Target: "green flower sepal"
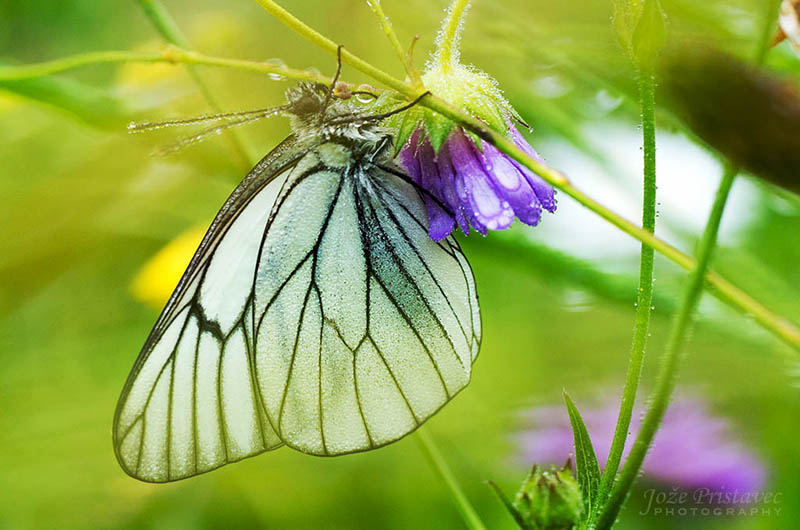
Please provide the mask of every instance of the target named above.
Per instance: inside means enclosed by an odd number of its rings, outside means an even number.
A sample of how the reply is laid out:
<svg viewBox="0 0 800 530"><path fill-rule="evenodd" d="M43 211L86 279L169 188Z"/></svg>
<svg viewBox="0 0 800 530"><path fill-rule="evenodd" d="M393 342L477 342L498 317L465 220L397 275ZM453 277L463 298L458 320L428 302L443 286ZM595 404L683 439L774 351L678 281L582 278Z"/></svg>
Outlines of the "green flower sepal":
<svg viewBox="0 0 800 530"><path fill-rule="evenodd" d="M522 530L571 530L579 528L582 521L584 502L580 487L572 472L570 460L561 468L551 467L547 469L534 465L530 473L515 496L513 501L509 501L494 483L489 482Z"/></svg>

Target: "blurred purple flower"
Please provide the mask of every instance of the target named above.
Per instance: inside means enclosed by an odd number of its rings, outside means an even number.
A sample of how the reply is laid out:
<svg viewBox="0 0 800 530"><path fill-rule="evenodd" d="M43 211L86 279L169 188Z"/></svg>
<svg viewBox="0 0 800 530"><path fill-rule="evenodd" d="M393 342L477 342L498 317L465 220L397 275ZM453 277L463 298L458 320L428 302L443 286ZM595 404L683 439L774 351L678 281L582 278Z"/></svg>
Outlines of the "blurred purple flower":
<svg viewBox="0 0 800 530"><path fill-rule="evenodd" d="M556 208L553 188L538 176L485 141L480 149L460 127L456 127L436 154L428 136L420 144L421 129L416 130L400 152L400 161L414 181L434 197L424 196L429 220L429 235L436 242L449 235L457 223L464 233L468 235L470 226L485 236L488 229L497 230L508 228L516 217L526 224L534 226L538 224L542 208L553 213ZM539 161L544 162L509 121L509 130L516 145L527 154Z"/></svg>
<svg viewBox="0 0 800 530"><path fill-rule="evenodd" d="M728 422L724 419L712 416L700 400L685 397L674 400L666 412L662 425L655 437L654 443L643 464L642 471L643 477L653 482L690 489L706 488L715 492L759 493L765 481L765 471L762 463L742 445L733 439ZM573 437L567 414L563 407L549 406L533 409L524 415L533 423L532 428L516 436L525 462L562 464L573 451ZM605 408L581 410L583 418L592 440L601 468L605 465L617 419L618 407L614 405ZM626 455L639 428L642 409L635 410L625 452Z"/></svg>

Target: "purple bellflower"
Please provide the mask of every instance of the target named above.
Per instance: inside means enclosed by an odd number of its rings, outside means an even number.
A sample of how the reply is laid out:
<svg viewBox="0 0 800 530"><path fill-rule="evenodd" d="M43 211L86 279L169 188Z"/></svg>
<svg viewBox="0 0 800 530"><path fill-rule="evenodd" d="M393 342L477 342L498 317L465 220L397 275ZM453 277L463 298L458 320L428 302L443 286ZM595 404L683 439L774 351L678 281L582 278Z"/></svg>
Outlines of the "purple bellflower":
<svg viewBox="0 0 800 530"><path fill-rule="evenodd" d="M702 401L695 398L682 397L675 400L667 411L661 426L655 437L653 446L644 461L642 469L643 477L650 482L692 490L706 488L713 492L739 493L743 495L760 493L765 481L765 470L760 460L741 444L733 439L729 423L724 419L711 415ZM533 409L525 415L534 426L516 437L525 462L562 464L573 450L573 436L568 417L563 407L548 406ZM619 409L615 406L583 410L582 415L602 468L609 452ZM637 409L634 413L625 453L627 453L639 428L642 409Z"/></svg>
<svg viewBox="0 0 800 530"><path fill-rule="evenodd" d="M429 221L429 236L437 242L450 234L456 223L466 235L471 227L484 235L490 230L501 230L509 227L516 218L531 226L537 225L543 209L554 213L556 206L553 188L538 176L485 141L480 148L461 128L456 126L436 153L429 138L420 139L424 133L418 128L400 152L400 162L415 182L431 195L424 195ZM516 145L536 160L544 162L509 121L508 128Z"/></svg>
<svg viewBox="0 0 800 530"><path fill-rule="evenodd" d="M449 235L456 225L467 235L471 227L485 236L489 230L501 230L509 227L516 218L529 225L537 226L543 209L554 213L556 206L553 188L541 178L485 141L481 142L477 137L443 116L418 104L387 122L397 129L395 148L399 154L399 162L418 185L423 189L429 221L429 236L437 241ZM518 114L503 96L495 80L485 73L459 62L459 41L465 10L452 7L437 38L437 48L421 77L424 88L509 138L524 152L539 162L544 162L515 127L514 122L523 123Z"/></svg>

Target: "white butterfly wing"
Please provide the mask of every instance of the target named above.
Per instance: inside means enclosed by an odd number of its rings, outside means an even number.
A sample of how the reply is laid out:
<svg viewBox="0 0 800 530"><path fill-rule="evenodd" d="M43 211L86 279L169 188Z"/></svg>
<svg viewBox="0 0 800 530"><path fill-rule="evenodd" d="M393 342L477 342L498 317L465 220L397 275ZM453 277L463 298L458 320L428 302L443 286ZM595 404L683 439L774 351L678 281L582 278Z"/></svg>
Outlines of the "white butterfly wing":
<svg viewBox="0 0 800 530"><path fill-rule="evenodd" d="M329 146L312 146L300 160L277 172L278 162L259 164L223 206L140 354L120 398L114 424L114 442L118 459L128 474L145 481L162 482L189 477L285 444L309 454L334 455L376 448L399 439L423 423L468 383L480 341L480 318L473 276L466 260L452 237L437 243L427 236L425 209L417 191L400 177L373 166L368 175L349 173L356 166L334 163ZM265 186L261 174L279 174Z"/></svg>
<svg viewBox="0 0 800 530"><path fill-rule="evenodd" d="M253 369L252 298L253 276L261 239L278 192L294 168L294 163L282 164L283 153L292 142L288 141L275 150L244 179L224 205L205 237L185 274L158 320L135 364L118 403L113 429L114 445L118 460L127 473L144 481L163 482L192 476L282 445L263 412Z"/></svg>
<svg viewBox="0 0 800 530"><path fill-rule="evenodd" d="M256 377L268 416L275 431L287 445L313 455L336 455L375 448L399 439L420 425L467 384L480 341L480 318L472 273L456 242L450 238L436 244L427 235L424 205L413 187L396 176L374 167L368 175L343 175L351 166L312 171L290 185L276 206L257 263L254 304L255 358Z"/></svg>

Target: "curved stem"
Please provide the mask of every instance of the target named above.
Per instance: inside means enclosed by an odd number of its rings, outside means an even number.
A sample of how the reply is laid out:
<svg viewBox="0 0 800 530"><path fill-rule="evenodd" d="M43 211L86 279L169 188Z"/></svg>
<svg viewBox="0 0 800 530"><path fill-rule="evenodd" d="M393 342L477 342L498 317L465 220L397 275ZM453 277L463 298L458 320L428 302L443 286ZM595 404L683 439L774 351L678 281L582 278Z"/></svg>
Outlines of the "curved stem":
<svg viewBox="0 0 800 530"><path fill-rule="evenodd" d="M338 47L336 43L313 29L280 6L272 0L254 0L273 16L288 27L308 40L336 56ZM425 90L416 90L406 83L377 68L353 54L346 49L342 49L342 60L366 74L398 92L407 96L411 94L413 99L421 94Z"/></svg>
<svg viewBox="0 0 800 530"><path fill-rule="evenodd" d="M689 277L689 283L683 297L680 308L670 333L662 365L657 379L657 383L640 430L608 500L598 519L596 530L606 530L613 525L636 477L666 410L675 384L680 358L680 354L692 316L703 290L704 274L717 239L717 235L723 211L732 185L737 172L736 168L729 167L723 176L698 250L698 264Z"/></svg>
<svg viewBox="0 0 800 530"><path fill-rule="evenodd" d="M167 42L187 50L191 48L187 39L164 6L157 0L138 0L145 14L159 33ZM245 169L249 169L257 160L247 147L245 141L238 130L226 130L225 135L232 147L244 164ZM187 66L190 75L195 83L214 112L219 113L223 112L221 105L204 78L197 69L191 66Z"/></svg>
<svg viewBox="0 0 800 530"><path fill-rule="evenodd" d="M0 66L0 81L29 79L57 74L72 69L94 64L134 62L149 63L181 63L231 68L258 73L278 76L291 79L330 83L330 78L310 71L295 69L266 62L260 62L216 57L182 49L174 46L167 46L162 52L102 51L79 54L45 62L16 66Z"/></svg>
<svg viewBox="0 0 800 530"><path fill-rule="evenodd" d="M74 55L38 63L16 66L0 66L0 81L15 81L46 76L72 69L94 64L128 62L166 62L165 58L160 53L145 53L125 51L100 51Z"/></svg>
<svg viewBox="0 0 800 530"><path fill-rule="evenodd" d="M451 4L441 29L437 37L437 46L436 59L443 73L451 73L453 65L458 63L458 41L462 24L462 20L469 5L469 0L454 0Z"/></svg>
<svg viewBox="0 0 800 530"><path fill-rule="evenodd" d="M627 438L641 374L649 329L653 289L654 252L652 247L642 243L640 261L640 273L634 332L625 384L617 423L607 462L603 472L598 496L601 503L605 500L614 481L622 456ZM644 229L653 232L655 227L656 199L656 164L655 113L655 96L654 77L651 71L639 70L638 75L639 89L642 111L642 118L644 169L642 224Z"/></svg>
<svg viewBox="0 0 800 530"><path fill-rule="evenodd" d="M415 437L432 467L447 486L455 501L461 515L468 528L475 530L486 530L485 526L465 495L458 482L432 438L425 428L419 428Z"/></svg>
<svg viewBox="0 0 800 530"><path fill-rule="evenodd" d="M701 242L697 267L690 277L690 282L668 341L667 348L657 386L651 405L630 456L626 462L620 479L612 493L611 498L600 514L597 529L611 528L628 495L665 413L674 388L678 365L680 360L679 352L687 329L691 322L691 315L702 294L703 283L702 272L706 268L715 244L723 210L735 178L740 170L731 164L726 169L719 187ZM780 0L768 0L764 23L756 55L756 63L760 65L764 62L775 22L773 17L779 6Z"/></svg>
<svg viewBox="0 0 800 530"><path fill-rule="evenodd" d="M398 57L403 64L407 75L410 80L415 87L424 90L424 85L421 79L420 74L409 55L405 51L397 36L389 19L383 11L380 0L367 0L368 5L378 19L385 34L389 40Z"/></svg>

